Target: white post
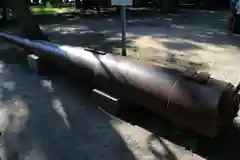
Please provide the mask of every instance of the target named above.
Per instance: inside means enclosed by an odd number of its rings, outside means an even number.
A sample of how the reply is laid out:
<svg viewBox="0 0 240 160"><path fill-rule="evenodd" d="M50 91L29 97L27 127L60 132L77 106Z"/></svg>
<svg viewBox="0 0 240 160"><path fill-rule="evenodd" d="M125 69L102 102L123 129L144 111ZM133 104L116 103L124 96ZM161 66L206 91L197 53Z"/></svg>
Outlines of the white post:
<svg viewBox="0 0 240 160"><path fill-rule="evenodd" d="M122 24L121 22L122 34L122 56L127 56L126 47L126 6L131 6L133 4L133 0L111 0L111 4L117 6L121 6L121 20Z"/></svg>

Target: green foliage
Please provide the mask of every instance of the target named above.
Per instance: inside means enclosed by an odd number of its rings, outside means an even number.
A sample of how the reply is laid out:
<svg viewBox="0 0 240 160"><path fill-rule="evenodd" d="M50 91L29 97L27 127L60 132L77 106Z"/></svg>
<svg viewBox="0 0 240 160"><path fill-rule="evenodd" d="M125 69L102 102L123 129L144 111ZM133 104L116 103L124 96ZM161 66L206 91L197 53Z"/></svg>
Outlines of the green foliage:
<svg viewBox="0 0 240 160"><path fill-rule="evenodd" d="M68 7L60 8L56 8L52 7L54 8L40 7L30 7L31 10L33 14L37 15L44 14L52 14L65 13L74 12L75 10L74 8Z"/></svg>

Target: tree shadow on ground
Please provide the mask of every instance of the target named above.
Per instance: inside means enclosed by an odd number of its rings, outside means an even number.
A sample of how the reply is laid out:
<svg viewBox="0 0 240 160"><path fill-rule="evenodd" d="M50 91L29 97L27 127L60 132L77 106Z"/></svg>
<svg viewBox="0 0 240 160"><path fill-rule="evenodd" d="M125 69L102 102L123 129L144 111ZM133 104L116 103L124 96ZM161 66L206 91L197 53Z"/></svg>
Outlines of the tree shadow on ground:
<svg viewBox="0 0 240 160"><path fill-rule="evenodd" d="M27 104L29 112L28 119L25 124L25 128L19 133L14 136L18 138L11 139L11 134L7 140L10 150L17 151L19 145L23 148L19 150L34 154L39 151L50 159L58 159L63 156L63 159L88 158L95 159L99 157L103 157L103 159L111 159L114 153L114 156L121 154L118 158L134 159L134 156L124 147L125 145L114 130L109 132L112 126L104 123L106 118L107 122L111 121L108 116L103 116L100 112L93 107L91 107L90 90L88 87L81 86L77 88L73 86L73 91L68 94L64 88L72 87L67 85L68 82L72 84L69 80L53 77L43 78L45 83L34 78L28 78L29 74L23 69L19 74L20 81L10 75L3 77L4 81L9 81L14 83L14 90L3 90L3 96L2 101L8 101L14 94L19 96L23 102ZM204 138L192 132L179 128L155 114L142 108L134 109L122 113L119 117L126 121L144 128L153 133L157 137L162 137L182 146L200 155L211 159L228 158L237 153L236 148L238 140L233 141L232 137L237 136L239 131L229 132L221 134L221 138L210 139ZM164 157L173 160L177 159L174 155L160 139L159 143L165 148L166 155L161 152L155 150L149 146L154 155L160 159ZM13 54L3 54L1 58L6 64L6 68L12 71L16 69L11 70L12 66L7 64L14 64L19 63L21 57L13 59L15 51L10 52ZM16 148L12 149L12 143L18 144ZM222 151L220 154L216 152L215 147ZM38 84L30 84L31 80ZM80 101L76 101L79 97L83 97ZM118 146L113 148L112 142ZM12 124L16 124L13 117ZM109 155L109 150L113 154ZM21 146L22 142L25 147ZM79 93L79 88L82 92ZM104 149L99 151L99 148ZM93 121L97 123L92 124ZM24 76L24 82L22 79ZM59 103L61 104L59 108Z"/></svg>
<svg viewBox="0 0 240 160"><path fill-rule="evenodd" d="M238 140L239 131L233 127L231 130L236 130L232 133L223 133L218 137L212 140L203 138L191 132L183 131L170 123L171 122L166 122L152 113L149 113L145 110L141 111L129 112L131 116L135 114L134 119L130 120L134 123L147 129L159 136L163 137L183 146L192 151L209 159L232 159L230 157L237 154ZM158 28L155 27L152 32L146 30L146 28L141 28L138 32L138 36L144 36L149 35L161 38L164 37L184 39L195 42L212 44L215 45L230 45L238 47L239 45L237 42L238 38L221 32L227 30L223 28L225 22L220 19L222 14L207 12L202 12L202 14L196 13L196 15L192 15L191 21L187 19L189 15L167 15L166 20L155 16L154 19L160 19L162 26ZM82 25L80 26L77 20L71 20L67 22L66 26L58 24L55 26L59 27L59 31L51 32L50 36L55 36L54 41L59 43L79 46L80 45L87 47L95 48L103 50L104 43L109 44L108 40L112 38L112 34L115 35L120 32L116 30L117 24L115 20L111 19L106 19L105 24L103 18L100 25L99 21L91 20L86 20L82 21L86 28L81 30ZM116 43L110 44L105 51L112 53ZM158 21L153 22L145 20L144 25L149 27L148 24L157 26ZM134 22L128 22L134 25L142 25L143 20L137 20ZM168 57L169 61L175 61L176 57L172 54L170 52ZM176 46L168 43L162 44L165 45L169 48L176 49ZM130 29L130 33L135 33L136 29ZM184 51L188 50L189 46L181 49ZM120 39L117 39L117 45L120 45ZM206 19L210 20L211 23L206 23ZM216 17L215 16L219 18L213 20L212 17ZM48 30L54 31L54 27ZM69 31L64 31L67 27ZM158 122L154 123L149 124L149 122ZM74 30L74 24L76 29ZM190 33L190 29L193 31ZM178 34L178 30L181 34ZM190 46L190 49L194 48ZM182 34L183 33L189 33L187 34ZM197 22L197 24L193 23Z"/></svg>
<svg viewBox="0 0 240 160"><path fill-rule="evenodd" d="M6 106L9 114L7 117L9 123L3 137L4 138L8 159L14 160L28 157L31 159L49 159L54 160L65 159L63 160L72 159L119 159L134 160L135 158L124 142L119 134L112 125L113 119L94 107L91 101L91 88L83 85L76 86L72 80L65 78L61 74L48 77L43 76L39 77L26 68L26 58L20 54L18 49L13 49L8 51L1 51L0 58L3 64L1 66L1 103Z"/></svg>
<svg viewBox="0 0 240 160"><path fill-rule="evenodd" d="M158 139L163 138L173 143L183 147L183 148L192 152L200 156L210 160L216 160L220 159L224 160L233 159L238 155L238 151L240 139L240 129L234 124L223 131L215 138L210 138L204 137L192 131L183 128L176 125L162 117L154 113L143 108L133 108L135 109L125 111L119 116L130 123L134 125L142 127L153 133L154 137ZM162 153L166 152L166 148L162 151L153 150L153 146L149 145L150 150L152 150L154 155L162 155ZM181 155L184 157L182 149L175 149L174 154ZM174 155L169 158L175 160L176 159ZM161 147L164 147L160 140ZM167 155L172 155L171 153Z"/></svg>
<svg viewBox="0 0 240 160"><path fill-rule="evenodd" d="M239 38L230 34L227 29L227 11L188 11L186 10L179 13L165 14L151 14L144 16L137 14L133 11L128 14L127 33L127 46L130 56L139 58L139 46L136 47L134 43L138 39L146 36L150 37L154 40L159 41L157 43L162 45L168 51L164 51L155 48L159 52L155 54L151 54L151 51L146 49L143 54L144 59L158 63L160 62L169 63L169 57L173 57L179 61L188 61L189 64L193 63L194 66L201 66L201 64L192 61L190 57L196 52L201 51L208 51L214 54L220 54L219 49L222 48L223 53L227 53L223 51L228 47L234 48L239 48ZM45 25L43 28L53 41L62 44L66 44L91 48L110 53L121 53L121 30L119 17L115 15L111 17L95 15L87 17L82 17L69 13L64 15L58 15L65 17L64 21L56 22L43 18L49 22L54 24L50 25ZM169 56L161 57L161 53L165 52ZM181 52L181 55L176 54L175 52ZM164 38L164 42L160 40ZM230 54L236 54L235 53L228 53Z"/></svg>
<svg viewBox="0 0 240 160"><path fill-rule="evenodd" d="M160 137L156 137L155 135L152 135L148 137L148 147L155 156L156 157L160 160L160 159L173 160L178 160L178 159L174 153L173 155L173 153L166 144ZM160 144L162 147L163 148L162 151L159 152L156 148L155 146L154 148L154 141L156 144L156 142Z"/></svg>
<svg viewBox="0 0 240 160"><path fill-rule="evenodd" d="M156 20L153 19L155 18L142 20L140 19L133 19L128 22L130 26L128 32L134 32L138 31L137 33L141 36L151 36L157 38L161 38L178 39L182 39L184 44L184 41L188 41L193 43L206 44L220 46L234 46L239 47L239 38L231 34L228 30L228 15L229 15L227 11L187 11L177 14L168 14L155 17ZM149 26L149 29L145 28ZM131 25L133 27L131 30Z"/></svg>
<svg viewBox="0 0 240 160"><path fill-rule="evenodd" d="M89 26L83 25L81 27L74 25L66 25L65 27L58 25L53 27L56 29L51 28L46 30L52 41L53 42L64 45L78 46L92 49L102 51L108 53L120 53L121 47L122 49L122 44L121 35L117 35L119 31L120 30L110 30L101 28L100 30L98 26L93 26L90 28L87 27ZM128 39L125 44L127 48L131 48L130 42L131 40L132 39ZM113 38L112 35L116 35Z"/></svg>
<svg viewBox="0 0 240 160"><path fill-rule="evenodd" d="M229 33L227 27L228 11L212 11L196 10L198 11L181 10L177 13L165 14L156 13L156 11L149 9L146 10L142 9L132 9L127 12L128 23L127 21L128 43L129 50L135 50L137 56L137 51L131 43L139 37L148 36L152 37L154 39L158 39L165 38L171 40L175 39L182 40L184 45L182 45L181 52L187 52L194 49L207 48L207 45L215 47L220 47L224 48L228 46L239 48L239 37L234 36ZM118 51L121 47L121 36L119 35L121 32L121 24L119 20L119 15L115 15L113 11L108 11L111 13L105 12L102 15L90 14L83 15L78 13L69 13L54 15L43 15L35 16L39 23L43 24L45 32L54 40L59 43L68 44L100 49L107 52L114 53L113 49L116 45ZM82 28L83 25L85 27L85 31L68 32L64 32L65 28ZM172 50L173 43L177 42L165 43L161 42L164 47ZM58 27L60 31L52 31ZM188 45L190 42L192 46ZM177 50L176 46L174 49ZM146 13L148 14L141 14Z"/></svg>

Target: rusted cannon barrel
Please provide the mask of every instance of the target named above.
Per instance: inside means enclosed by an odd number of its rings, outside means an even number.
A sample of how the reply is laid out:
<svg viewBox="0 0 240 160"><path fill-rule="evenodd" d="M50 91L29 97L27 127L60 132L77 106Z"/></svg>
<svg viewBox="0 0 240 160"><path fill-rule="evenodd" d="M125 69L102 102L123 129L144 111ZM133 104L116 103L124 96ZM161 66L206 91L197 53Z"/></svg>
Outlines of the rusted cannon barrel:
<svg viewBox="0 0 240 160"><path fill-rule="evenodd" d="M74 47L54 44L42 41L32 41L4 33L0 33L0 38L23 48L37 55L40 59L47 60L56 65L72 73L81 79L85 79L90 82L94 83L98 89L100 89L109 94L119 98L123 101L129 102L136 105L144 107L170 120L174 123L195 131L209 137L215 137L222 128L232 123L233 120L237 113L239 103L237 94L239 87L235 88L232 84L214 79L205 74L194 72L184 72L166 68L120 56L116 56L109 54L97 54L80 47Z"/></svg>

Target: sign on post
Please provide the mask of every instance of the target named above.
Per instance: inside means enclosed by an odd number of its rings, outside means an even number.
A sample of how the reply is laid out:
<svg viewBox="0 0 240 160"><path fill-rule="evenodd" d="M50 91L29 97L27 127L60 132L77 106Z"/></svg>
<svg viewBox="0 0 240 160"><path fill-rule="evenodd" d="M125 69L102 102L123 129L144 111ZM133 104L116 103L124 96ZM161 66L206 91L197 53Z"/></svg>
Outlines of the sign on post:
<svg viewBox="0 0 240 160"><path fill-rule="evenodd" d="M111 0L111 4L115 6L121 6L121 18L122 26L121 24L122 28L122 56L126 56L127 55L126 50L126 6L130 6L133 5L133 0Z"/></svg>
<svg viewBox="0 0 240 160"><path fill-rule="evenodd" d="M111 0L111 4L113 5L120 6L132 6L133 4L133 0Z"/></svg>

